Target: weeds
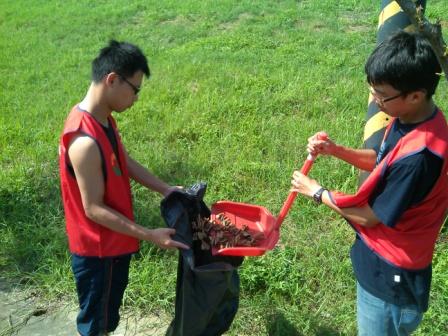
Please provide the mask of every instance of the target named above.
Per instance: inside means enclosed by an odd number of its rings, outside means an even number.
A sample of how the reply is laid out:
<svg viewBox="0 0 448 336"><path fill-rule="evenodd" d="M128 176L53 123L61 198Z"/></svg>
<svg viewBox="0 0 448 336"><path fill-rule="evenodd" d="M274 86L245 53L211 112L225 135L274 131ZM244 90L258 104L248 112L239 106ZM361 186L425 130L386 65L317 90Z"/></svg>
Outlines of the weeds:
<svg viewBox="0 0 448 336"><path fill-rule="evenodd" d="M375 44L379 4L368 1L183 1L98 2L0 2L0 217L0 270L12 281L20 281L50 298L75 296L66 241L57 170L57 143L62 124L70 108L82 98L89 84L90 61L110 37L136 43L147 53L153 75L144 85L138 101L132 109L117 117L124 142L132 156L170 183L187 186L198 181L208 181L207 204L224 199L262 205L277 214L288 192L292 173L304 160L306 139L316 131L325 130L335 141L354 146L361 145L367 98L362 66ZM330 212L299 197L282 227L280 247L262 257L247 258L241 267L241 305L229 335L355 335L355 286L348 255L353 233L346 223ZM132 265L130 285L126 293L125 308L142 312L173 314L177 258L175 253L160 251L147 244L143 244ZM448 333L446 308L448 304L447 241L441 238L436 251L431 304L418 335L439 335ZM310 174L327 186L346 191L355 191L357 172L334 160L322 157L318 159ZM163 226L158 207L160 198L137 186L133 189L137 222L152 227ZM428 2L427 17L445 15L448 9L445 0ZM444 110L448 109L447 84L442 80L435 99Z"/></svg>

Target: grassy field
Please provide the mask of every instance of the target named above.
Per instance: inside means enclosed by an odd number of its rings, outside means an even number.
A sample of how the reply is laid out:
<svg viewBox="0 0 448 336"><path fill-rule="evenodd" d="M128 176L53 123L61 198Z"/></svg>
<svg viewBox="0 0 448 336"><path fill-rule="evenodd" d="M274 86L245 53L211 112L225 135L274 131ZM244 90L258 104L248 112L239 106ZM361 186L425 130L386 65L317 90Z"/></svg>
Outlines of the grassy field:
<svg viewBox="0 0 448 336"><path fill-rule="evenodd" d="M359 0L293 1L83 1L0 1L0 268L2 276L34 288L49 299L65 298L75 301L75 291L70 268L59 189L57 158L58 137L68 110L84 96L90 80L90 62L110 38L137 43L147 54L153 75L144 85L139 100L132 109L117 117L123 139L130 154L171 184L189 185L198 181L208 182L207 204L224 199L263 205L277 214L289 190L292 171L301 165L305 157L306 138L322 129L338 142L353 146L361 146L367 98L363 64L375 45L380 1ZM324 207L316 208L310 201L299 197L282 227L281 247L259 258L247 258L241 268L241 306L228 335L356 335L355 284L348 255L355 234L344 221ZM172 314L174 307L177 256L175 252L161 251L144 243L132 266L130 284L125 299L125 307L139 312ZM417 335L448 335L448 234L445 229L436 248L430 308ZM319 158L310 174L326 186L348 192L356 190L358 171L330 158ZM137 222L152 227L162 226L157 195L135 185L134 191ZM430 19L440 18L447 37L448 25L448 5L446 0L430 0L426 12ZM442 80L435 98L441 108L448 111L448 85Z"/></svg>

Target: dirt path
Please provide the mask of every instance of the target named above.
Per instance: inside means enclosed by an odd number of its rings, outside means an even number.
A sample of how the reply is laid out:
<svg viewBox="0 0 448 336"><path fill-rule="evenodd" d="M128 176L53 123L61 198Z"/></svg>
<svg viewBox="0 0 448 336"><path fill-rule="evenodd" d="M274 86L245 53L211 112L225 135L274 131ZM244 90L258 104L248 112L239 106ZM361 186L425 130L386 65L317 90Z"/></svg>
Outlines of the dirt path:
<svg viewBox="0 0 448 336"><path fill-rule="evenodd" d="M61 301L52 303L44 302L30 291L11 286L7 282L0 278L0 336L72 336L77 335L75 323L76 316L78 309L74 303ZM153 316L147 316L141 317L133 315L131 312L123 312L120 325L112 335L117 336L138 336L149 335L160 336L164 334L169 321L169 317Z"/></svg>

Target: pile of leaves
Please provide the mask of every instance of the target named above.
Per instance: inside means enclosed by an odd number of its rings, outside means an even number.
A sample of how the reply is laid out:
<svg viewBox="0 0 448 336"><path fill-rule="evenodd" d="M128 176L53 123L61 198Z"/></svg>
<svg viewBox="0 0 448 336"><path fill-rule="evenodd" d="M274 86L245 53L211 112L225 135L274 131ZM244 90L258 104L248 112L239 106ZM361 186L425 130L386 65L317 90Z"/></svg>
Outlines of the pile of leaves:
<svg viewBox="0 0 448 336"><path fill-rule="evenodd" d="M236 247L244 247L257 246L258 242L264 238L263 234L259 232L251 233L246 225L244 225L240 228L236 227L222 212L214 219L198 216L197 220L192 222L193 236L193 241L201 241L201 250L209 250L213 247L221 248Z"/></svg>

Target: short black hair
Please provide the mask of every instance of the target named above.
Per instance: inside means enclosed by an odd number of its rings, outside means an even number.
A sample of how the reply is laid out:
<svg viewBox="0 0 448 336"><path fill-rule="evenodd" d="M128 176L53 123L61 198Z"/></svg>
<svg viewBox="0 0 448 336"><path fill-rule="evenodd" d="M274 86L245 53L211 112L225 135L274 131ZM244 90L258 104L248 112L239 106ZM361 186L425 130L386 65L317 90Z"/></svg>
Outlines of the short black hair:
<svg viewBox="0 0 448 336"><path fill-rule="evenodd" d="M412 33L401 31L391 36L377 46L368 59L365 66L365 71L368 83L372 85L377 84L388 84L403 93L408 93L424 89L426 90L428 99L434 94L440 79L441 67L435 54L429 42L425 37L418 33Z"/></svg>
<svg viewBox="0 0 448 336"><path fill-rule="evenodd" d="M148 78L150 75L150 70L145 56L141 50L136 46L127 42L118 42L115 40L110 40L109 44L105 48L101 49L99 54L92 62L92 78L93 82L98 83L109 73L114 72L126 78L131 77L138 71L141 70Z"/></svg>

